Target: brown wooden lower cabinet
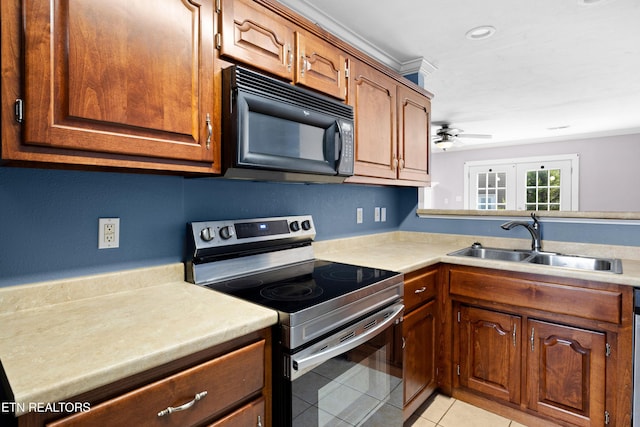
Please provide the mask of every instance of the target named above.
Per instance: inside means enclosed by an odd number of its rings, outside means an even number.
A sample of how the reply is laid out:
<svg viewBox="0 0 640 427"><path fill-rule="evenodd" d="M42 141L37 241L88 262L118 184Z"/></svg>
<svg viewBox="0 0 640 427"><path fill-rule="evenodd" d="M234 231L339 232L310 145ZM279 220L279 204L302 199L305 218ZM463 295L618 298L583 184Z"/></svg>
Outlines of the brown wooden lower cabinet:
<svg viewBox="0 0 640 427"><path fill-rule="evenodd" d="M402 333L404 349L403 382L404 386L404 415L405 421L437 388L436 364L437 334L438 330L436 297L437 293L438 266L421 270L405 275L405 315L402 324Z"/></svg>
<svg viewBox="0 0 640 427"><path fill-rule="evenodd" d="M592 426L629 426L631 422L632 380L632 343L633 287L581 280L459 266L450 266L443 270L448 279L450 315L444 327L453 337L450 349L443 348L453 361L440 386L443 390L451 390L452 396L498 413L527 425Z"/></svg>
<svg viewBox="0 0 640 427"><path fill-rule="evenodd" d="M197 426L220 427L266 427L271 425L271 331L264 330L203 351L163 366L73 398L68 401L91 403L89 410L68 415L51 413L42 420L42 414L29 413L18 418L18 426L27 427L144 426L171 426L182 427Z"/></svg>

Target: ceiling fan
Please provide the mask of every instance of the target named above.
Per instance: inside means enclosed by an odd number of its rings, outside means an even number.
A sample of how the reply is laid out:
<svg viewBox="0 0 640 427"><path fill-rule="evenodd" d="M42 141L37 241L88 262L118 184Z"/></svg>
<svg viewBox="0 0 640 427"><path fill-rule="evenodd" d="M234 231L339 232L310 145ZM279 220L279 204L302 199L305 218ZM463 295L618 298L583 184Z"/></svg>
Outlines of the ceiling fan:
<svg viewBox="0 0 640 427"><path fill-rule="evenodd" d="M442 123L440 128L433 137L433 141L436 146L444 151L457 143L459 138L468 138L485 139L492 138L492 135L484 134L465 134L464 130L450 127L450 124L446 123Z"/></svg>

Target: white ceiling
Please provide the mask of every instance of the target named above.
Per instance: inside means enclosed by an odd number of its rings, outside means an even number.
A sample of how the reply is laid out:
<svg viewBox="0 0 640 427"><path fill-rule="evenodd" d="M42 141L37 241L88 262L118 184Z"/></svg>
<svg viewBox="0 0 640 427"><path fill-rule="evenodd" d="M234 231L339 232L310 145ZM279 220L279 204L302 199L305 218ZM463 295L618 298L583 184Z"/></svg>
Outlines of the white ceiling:
<svg viewBox="0 0 640 427"><path fill-rule="evenodd" d="M493 134L493 139L462 139L459 148L473 148L485 143L503 144L634 133L640 133L640 0L395 0L391 2L364 0L279 0L284 4L399 72L415 70L416 62L425 75L424 87L435 95L432 104L433 123L447 122L472 134ZM465 36L466 31L481 25L493 25L497 31L490 39L469 41Z"/></svg>

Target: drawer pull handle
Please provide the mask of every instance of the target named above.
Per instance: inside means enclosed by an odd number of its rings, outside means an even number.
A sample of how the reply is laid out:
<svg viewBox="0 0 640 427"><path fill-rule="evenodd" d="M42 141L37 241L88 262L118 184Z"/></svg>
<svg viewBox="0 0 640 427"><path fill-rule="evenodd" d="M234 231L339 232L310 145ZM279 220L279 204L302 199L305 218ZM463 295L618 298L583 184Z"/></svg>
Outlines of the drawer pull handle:
<svg viewBox="0 0 640 427"><path fill-rule="evenodd" d="M421 289L417 289L413 292L416 294L419 294L424 292L426 291L426 287L422 286L424 287L419 288Z"/></svg>
<svg viewBox="0 0 640 427"><path fill-rule="evenodd" d="M158 417L160 417L176 412L185 410L191 408L195 403L203 398L207 395L207 391L202 391L204 392L197 393L192 400L182 405L175 407L170 406L163 410L158 413Z"/></svg>

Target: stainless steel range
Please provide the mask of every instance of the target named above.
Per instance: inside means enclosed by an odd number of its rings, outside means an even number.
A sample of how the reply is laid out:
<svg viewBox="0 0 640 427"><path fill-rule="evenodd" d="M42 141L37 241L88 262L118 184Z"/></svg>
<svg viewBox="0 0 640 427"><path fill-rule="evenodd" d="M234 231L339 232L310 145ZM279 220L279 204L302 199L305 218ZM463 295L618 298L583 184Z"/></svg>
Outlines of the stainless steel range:
<svg viewBox="0 0 640 427"><path fill-rule="evenodd" d="M330 425L402 426L402 353L399 327L403 312L403 274L390 271L314 259L312 244L316 234L312 216L291 216L242 220L193 222L188 224L188 239L187 281L277 310L280 320L274 331L273 383L274 387L274 427L308 427Z"/></svg>

